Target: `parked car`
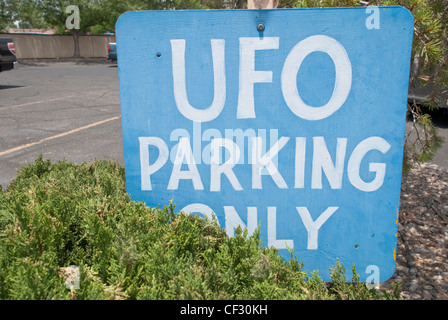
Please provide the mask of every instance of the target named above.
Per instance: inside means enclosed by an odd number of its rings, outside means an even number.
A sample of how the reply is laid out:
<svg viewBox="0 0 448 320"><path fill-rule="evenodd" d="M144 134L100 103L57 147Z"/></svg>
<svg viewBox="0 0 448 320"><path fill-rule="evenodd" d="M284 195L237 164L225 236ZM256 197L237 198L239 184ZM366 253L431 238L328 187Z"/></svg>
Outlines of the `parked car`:
<svg viewBox="0 0 448 320"><path fill-rule="evenodd" d="M117 60L117 54L116 47L116 43L108 43L107 46L108 55L108 59L113 60Z"/></svg>
<svg viewBox="0 0 448 320"><path fill-rule="evenodd" d="M6 71L10 70L14 68L14 63L17 61L15 47L12 38L10 38L0 37L0 72Z"/></svg>

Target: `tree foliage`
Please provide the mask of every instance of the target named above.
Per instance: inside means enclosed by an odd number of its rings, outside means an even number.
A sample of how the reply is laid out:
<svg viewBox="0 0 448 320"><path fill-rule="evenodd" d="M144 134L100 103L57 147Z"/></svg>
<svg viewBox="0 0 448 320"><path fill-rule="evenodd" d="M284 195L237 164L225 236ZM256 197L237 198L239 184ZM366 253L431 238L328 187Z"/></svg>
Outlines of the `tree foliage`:
<svg viewBox="0 0 448 320"><path fill-rule="evenodd" d="M13 24L12 16L14 11L9 0L0 0L0 32L2 32L8 27L12 26Z"/></svg>
<svg viewBox="0 0 448 320"><path fill-rule="evenodd" d="M56 27L58 33L70 32L66 26L67 17L71 14L66 12L67 6L78 6L80 14L80 27L78 31L80 34L93 33L103 33L107 31L114 31L116 21L120 15L127 11L140 10L173 10L196 9L217 9L228 7L227 1L222 0L0 0L0 13L4 21L11 23L16 20L27 24L35 28Z"/></svg>

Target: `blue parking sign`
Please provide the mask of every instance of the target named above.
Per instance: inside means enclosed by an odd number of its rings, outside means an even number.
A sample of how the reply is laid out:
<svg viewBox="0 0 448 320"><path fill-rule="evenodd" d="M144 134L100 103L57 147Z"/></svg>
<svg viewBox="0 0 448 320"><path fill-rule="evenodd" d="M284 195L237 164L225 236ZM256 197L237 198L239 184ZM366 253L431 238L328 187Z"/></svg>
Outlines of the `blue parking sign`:
<svg viewBox="0 0 448 320"><path fill-rule="evenodd" d="M214 217L231 237L239 225L251 232L260 227L262 245L275 247L288 259L292 249L298 260L303 261L305 270L318 270L323 281L330 281L330 269L338 260L350 269L354 263L362 281L386 281L394 273L407 98L413 30L413 16L403 7L359 7L354 8L302 9L155 11L127 12L119 18L116 28L123 139L127 190L132 199L153 207L167 205L172 198L178 211Z"/></svg>

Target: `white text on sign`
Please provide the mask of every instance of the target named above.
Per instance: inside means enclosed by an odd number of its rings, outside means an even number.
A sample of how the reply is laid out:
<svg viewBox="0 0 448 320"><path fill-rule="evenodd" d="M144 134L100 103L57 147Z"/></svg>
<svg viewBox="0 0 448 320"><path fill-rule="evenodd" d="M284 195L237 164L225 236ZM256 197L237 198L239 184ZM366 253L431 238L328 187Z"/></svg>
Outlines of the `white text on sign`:
<svg viewBox="0 0 448 320"><path fill-rule="evenodd" d="M220 192L222 179L227 179L236 192L263 189L263 177L268 175L279 189L305 189L305 167L311 165L310 189L323 189L323 176L325 176L331 189L341 189L344 175L353 187L363 192L374 192L383 185L386 173L386 163L371 162L367 168L375 177L367 182L360 175L361 163L369 152L387 153L391 146L386 140L378 136L369 137L357 142L353 150L347 150L348 140L342 136L329 141L322 136L304 137L272 137L268 149L266 136L239 129L226 129L224 133L212 128L214 134L198 133L193 127L193 137L185 130L176 129L172 133L177 143L170 149L166 141L158 137L139 137L141 190L146 191L154 190L150 177L166 165L171 165L171 174L164 187L168 190L178 190L181 179L190 181L192 190L201 191ZM350 60L343 46L333 38L317 34L300 41L291 49L284 62L281 74L281 89L285 103L295 116L308 121L318 121L329 117L343 106L349 95L352 84L352 68ZM210 40L213 64L214 97L211 105L204 109L198 109L190 104L187 93L185 59L186 39L172 39L171 43L172 57L173 93L178 111L197 128L202 123L212 121L218 117L224 108L226 102L225 41L221 39ZM254 87L256 83L268 83L273 81L272 71L255 70L255 52L261 50L274 50L279 48L279 37L241 37L239 41L239 87L236 119L256 119L256 108L254 102ZM335 65L335 82L332 95L327 103L318 107L307 105L300 96L296 79L302 63L311 52L323 52L329 55ZM336 206L329 206L317 219L313 220L306 206L296 206L296 211L308 233L307 250L318 249L318 232L330 217L340 209ZM268 220L268 245L280 248L294 248L293 240L279 240L276 236L276 207L266 207ZM234 207L229 205L223 207L227 232L232 235L237 225L245 225ZM242 183L235 172L236 166L245 164L245 155L251 167L252 178L249 184ZM294 155L294 172L281 172L277 166L278 160L285 153ZM189 213L196 212L211 216L213 211L207 204L195 203L184 207L182 211ZM251 232L258 226L257 207L247 207L247 229ZM209 165L209 181L205 182L199 173L198 165L203 164ZM153 163L149 162L151 149L157 148L158 157ZM335 144L335 155L331 157L327 143ZM312 144L312 157L306 157L307 144ZM288 184L285 176L294 176L293 182ZM201 151L201 141L210 141ZM246 137L248 141L246 149L243 141ZM187 164L187 170L181 168L183 164Z"/></svg>

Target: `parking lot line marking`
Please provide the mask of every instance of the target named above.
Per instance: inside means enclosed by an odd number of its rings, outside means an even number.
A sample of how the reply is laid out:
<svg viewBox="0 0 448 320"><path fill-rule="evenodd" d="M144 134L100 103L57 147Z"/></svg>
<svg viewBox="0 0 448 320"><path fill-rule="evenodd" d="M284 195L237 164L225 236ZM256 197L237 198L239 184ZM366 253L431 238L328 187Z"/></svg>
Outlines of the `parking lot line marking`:
<svg viewBox="0 0 448 320"><path fill-rule="evenodd" d="M68 131L52 136L45 138L42 139L38 141L26 144L19 146L3 151L0 152L0 156L1 156L15 152L33 146L40 144L44 142L56 139L65 136L82 131L83 130L99 125L115 120L119 119L121 116L117 116L103 120L87 125Z"/></svg>
<svg viewBox="0 0 448 320"><path fill-rule="evenodd" d="M0 110L15 109L13 108L23 107L35 104L45 103L46 102L50 102L54 101L61 100L73 97L73 95L69 96L61 97L57 98L49 99L41 101L37 101L21 104L12 106L0 107Z"/></svg>

